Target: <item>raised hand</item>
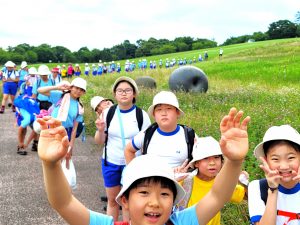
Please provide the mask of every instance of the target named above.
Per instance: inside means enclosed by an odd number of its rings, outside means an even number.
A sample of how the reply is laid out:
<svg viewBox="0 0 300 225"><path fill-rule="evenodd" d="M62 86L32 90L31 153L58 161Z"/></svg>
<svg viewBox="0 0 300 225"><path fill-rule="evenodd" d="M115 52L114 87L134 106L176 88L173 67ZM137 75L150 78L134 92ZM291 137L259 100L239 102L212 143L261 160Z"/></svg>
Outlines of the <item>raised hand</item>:
<svg viewBox="0 0 300 225"><path fill-rule="evenodd" d="M55 163L63 158L66 154L68 149L69 143L67 134L65 128L61 125L61 121L58 120L51 117L45 117L43 118L39 118L37 121L40 123L41 127L41 131L38 146L38 154L39 156L44 162Z"/></svg>
<svg viewBox="0 0 300 225"><path fill-rule="evenodd" d="M268 186L272 188L277 188L282 178L283 177L279 175L279 171L276 169L277 170L272 170L270 169L266 160L264 157L260 157L260 161L263 163L260 166L260 168L264 171L266 179L267 179Z"/></svg>
<svg viewBox="0 0 300 225"><path fill-rule="evenodd" d="M248 116L242 121L243 111L239 111L235 108L231 108L228 115L224 116L220 124L220 128L221 134L220 144L223 155L227 158L232 161L240 161L244 159L247 154L249 147L248 139L247 126L250 121L250 117Z"/></svg>
<svg viewBox="0 0 300 225"><path fill-rule="evenodd" d="M106 124L103 117L103 111L98 117L96 121L95 122L97 129L102 132L104 131Z"/></svg>
<svg viewBox="0 0 300 225"><path fill-rule="evenodd" d="M299 165L298 171L292 171L293 177L294 175L293 180L295 180L299 182L300 182L300 167Z"/></svg>

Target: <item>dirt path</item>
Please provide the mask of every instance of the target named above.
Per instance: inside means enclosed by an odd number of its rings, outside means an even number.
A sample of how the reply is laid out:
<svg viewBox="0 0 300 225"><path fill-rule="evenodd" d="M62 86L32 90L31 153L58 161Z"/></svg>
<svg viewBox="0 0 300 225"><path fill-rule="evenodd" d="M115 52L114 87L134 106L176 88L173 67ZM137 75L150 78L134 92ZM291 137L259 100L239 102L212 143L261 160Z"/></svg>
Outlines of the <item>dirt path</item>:
<svg viewBox="0 0 300 225"><path fill-rule="evenodd" d="M17 154L17 129L14 125L14 114L7 108L5 113L0 115L0 209L0 225L15 225L19 224L26 225L31 225L35 224L44 225L57 225L66 224L54 210L50 206L46 197L43 182L41 163L38 157L37 152L33 152L28 149L28 155L22 156ZM99 160L101 153L98 148L94 143L92 137L87 137L86 142L81 142L81 140L77 140L73 158L77 173L77 188L73 194L89 208L102 213L103 204L100 200L100 195L104 194L103 182L101 174L101 169Z"/></svg>

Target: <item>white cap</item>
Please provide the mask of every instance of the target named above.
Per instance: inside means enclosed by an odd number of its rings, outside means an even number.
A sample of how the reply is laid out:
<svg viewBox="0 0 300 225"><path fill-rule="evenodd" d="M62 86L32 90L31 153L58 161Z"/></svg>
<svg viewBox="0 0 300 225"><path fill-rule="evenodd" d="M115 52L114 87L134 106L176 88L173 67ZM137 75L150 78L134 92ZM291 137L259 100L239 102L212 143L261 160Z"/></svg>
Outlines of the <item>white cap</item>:
<svg viewBox="0 0 300 225"><path fill-rule="evenodd" d="M26 61L22 61L21 66L20 65L21 69L23 69L28 66Z"/></svg>
<svg viewBox="0 0 300 225"><path fill-rule="evenodd" d="M94 96L91 100L90 102L91 106L92 107L94 111L96 111L96 107L104 100L106 99L100 96Z"/></svg>
<svg viewBox="0 0 300 225"><path fill-rule="evenodd" d="M168 179L176 185L177 194L173 204L175 205L180 202L184 196L185 192L181 185L176 181L173 170L166 161L159 157L147 154L148 155L142 155L135 158L126 166L122 174L123 184L122 188L115 200L121 205L121 197L128 188L136 181L142 178L146 178L156 176L163 177Z"/></svg>
<svg viewBox="0 0 300 225"><path fill-rule="evenodd" d="M279 126L273 126L268 129L265 134L263 138L263 141L255 147L254 152L255 157L258 159L260 158L258 157L265 157L263 146L264 144L265 143L269 141L280 140L285 140L290 141L300 146L300 135L297 130L296 130L292 127L289 125L283 125Z"/></svg>
<svg viewBox="0 0 300 225"><path fill-rule="evenodd" d="M193 151L192 153L193 159L190 163L190 165L193 169L195 161L201 160L205 158L217 155L222 155L222 152L218 141L212 137L210 136L206 137L203 137L197 138L197 140L193 147Z"/></svg>
<svg viewBox="0 0 300 225"><path fill-rule="evenodd" d="M71 86L75 86L81 88L86 91L87 84L85 80L82 78L79 77L75 78L73 81L72 79Z"/></svg>
<svg viewBox="0 0 300 225"><path fill-rule="evenodd" d="M47 65L40 65L38 69L38 74L43 76L44 75L50 75L51 73L51 72L48 67Z"/></svg>
<svg viewBox="0 0 300 225"><path fill-rule="evenodd" d="M176 96L173 92L167 91L162 91L160 92L154 96L152 105L148 108L148 114L153 117L153 112L156 105L163 104L167 104L173 106L179 110L180 114L181 117L182 115L183 117L184 113L179 107L179 103L178 100Z"/></svg>
<svg viewBox="0 0 300 225"><path fill-rule="evenodd" d="M16 64L11 61L7 61L5 64L5 67L14 67L15 65Z"/></svg>
<svg viewBox="0 0 300 225"><path fill-rule="evenodd" d="M30 75L34 75L38 74L37 69L34 67L30 67L28 70L28 74Z"/></svg>
<svg viewBox="0 0 300 225"><path fill-rule="evenodd" d="M124 76L122 76L117 79L116 80L113 85L112 88L112 92L114 93L117 86L120 82L124 81L128 82L133 86L136 96L138 95L139 91L136 83L132 78Z"/></svg>

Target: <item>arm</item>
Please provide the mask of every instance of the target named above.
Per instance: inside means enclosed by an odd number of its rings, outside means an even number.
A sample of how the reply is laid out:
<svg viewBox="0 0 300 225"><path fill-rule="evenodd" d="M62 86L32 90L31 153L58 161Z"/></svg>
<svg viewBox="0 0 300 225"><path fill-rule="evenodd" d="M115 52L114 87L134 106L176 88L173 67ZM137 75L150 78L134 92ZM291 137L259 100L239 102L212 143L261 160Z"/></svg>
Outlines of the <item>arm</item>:
<svg viewBox="0 0 300 225"><path fill-rule="evenodd" d="M61 126L61 122L50 117L45 117L42 119L38 119L38 121L41 125L42 130L40 136L38 148L38 152L39 156L42 161L44 180L47 195L50 205L70 224L76 224L89 225L89 210L72 195L71 190L61 168L61 160L66 154L69 144L68 138L66 134L65 128Z"/></svg>
<svg viewBox="0 0 300 225"><path fill-rule="evenodd" d="M127 164L135 158L135 155L136 151L132 144L132 142L129 142L126 146L124 152L126 163Z"/></svg>
<svg viewBox="0 0 300 225"><path fill-rule="evenodd" d="M275 224L276 224L277 212L277 207L278 189L273 191L273 193L269 188L268 191L268 196L264 213L261 218L259 222L255 223L256 225ZM277 170L271 170L269 167L267 162L265 158L261 157L260 158L262 165L261 164L260 167L264 172L268 183L268 186L274 188L278 188L280 181L282 177Z"/></svg>
<svg viewBox="0 0 300 225"><path fill-rule="evenodd" d="M96 128L97 128L94 138L96 144L103 144L105 143L106 135L104 129L105 131L105 126L106 126L103 116L103 112L102 112L95 122Z"/></svg>
<svg viewBox="0 0 300 225"><path fill-rule="evenodd" d="M37 89L38 93L48 96L50 96L50 91L55 90L61 90L59 91L69 90L71 86L69 84L65 83L60 83L62 84L59 84L55 86L50 86L40 87Z"/></svg>
<svg viewBox="0 0 300 225"><path fill-rule="evenodd" d="M226 202L229 201L236 186L241 169L242 163L248 151L248 141L247 126L250 120L250 117L246 117L241 123L241 119L243 115L242 111L237 112L236 108L232 108L227 116L223 117L220 126L221 135L220 144L223 154L225 158L224 164L221 170L215 179L214 184L211 189L206 196L197 203L196 208L197 215L199 224L206 224L217 212L221 210Z"/></svg>

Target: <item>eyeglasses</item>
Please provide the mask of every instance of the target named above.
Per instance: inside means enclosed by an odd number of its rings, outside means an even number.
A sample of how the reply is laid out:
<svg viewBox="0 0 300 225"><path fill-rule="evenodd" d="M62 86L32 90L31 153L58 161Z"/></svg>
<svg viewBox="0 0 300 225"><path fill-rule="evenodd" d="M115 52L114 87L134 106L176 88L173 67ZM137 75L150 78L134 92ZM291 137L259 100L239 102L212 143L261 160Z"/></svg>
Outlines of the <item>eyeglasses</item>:
<svg viewBox="0 0 300 225"><path fill-rule="evenodd" d="M122 95L123 93L127 94L131 94L133 91L133 89L129 88L127 89L116 89L116 93L119 95Z"/></svg>

